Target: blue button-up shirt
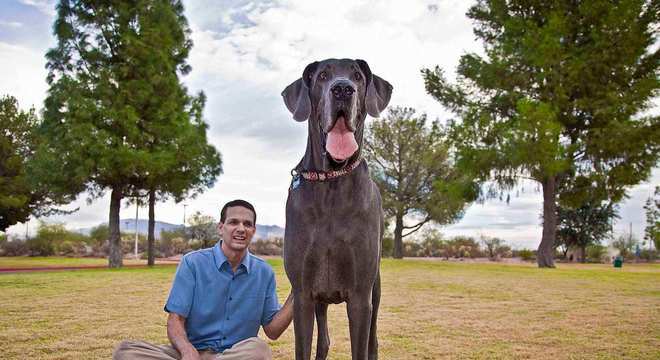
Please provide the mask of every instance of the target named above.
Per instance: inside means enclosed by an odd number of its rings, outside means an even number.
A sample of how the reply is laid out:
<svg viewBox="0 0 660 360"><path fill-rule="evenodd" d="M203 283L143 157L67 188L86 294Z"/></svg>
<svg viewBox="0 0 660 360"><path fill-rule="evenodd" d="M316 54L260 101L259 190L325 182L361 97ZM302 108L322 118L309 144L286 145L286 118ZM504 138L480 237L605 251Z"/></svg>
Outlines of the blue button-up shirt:
<svg viewBox="0 0 660 360"><path fill-rule="evenodd" d="M277 298L274 272L266 262L248 252L234 273L218 242L213 248L203 249L186 254L182 259L177 269L171 291L165 307L165 311L178 314L186 318L185 326L188 339L197 350L208 349L218 352L222 352L242 340L257 336L260 325L267 325L280 308Z"/></svg>

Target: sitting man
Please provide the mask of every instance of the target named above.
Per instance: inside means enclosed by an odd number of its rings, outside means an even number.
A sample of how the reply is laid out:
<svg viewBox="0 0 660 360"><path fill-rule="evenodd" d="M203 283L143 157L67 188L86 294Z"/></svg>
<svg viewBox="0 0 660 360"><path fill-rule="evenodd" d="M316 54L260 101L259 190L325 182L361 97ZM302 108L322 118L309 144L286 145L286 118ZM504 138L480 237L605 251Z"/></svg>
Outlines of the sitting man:
<svg viewBox="0 0 660 360"><path fill-rule="evenodd" d="M256 336L261 325L266 335L273 340L277 339L290 324L293 316L292 297L290 293L282 308L278 303L274 273L271 267L264 261L248 252L248 247L256 229L256 212L251 204L243 200L234 200L224 205L218 227L222 239L214 247L192 252L183 257L178 267L165 309L169 314L167 325L167 333L172 346L160 346L138 341L124 341L118 346L113 355L113 359L214 359L223 360L246 359L272 359L271 351L267 343Z"/></svg>

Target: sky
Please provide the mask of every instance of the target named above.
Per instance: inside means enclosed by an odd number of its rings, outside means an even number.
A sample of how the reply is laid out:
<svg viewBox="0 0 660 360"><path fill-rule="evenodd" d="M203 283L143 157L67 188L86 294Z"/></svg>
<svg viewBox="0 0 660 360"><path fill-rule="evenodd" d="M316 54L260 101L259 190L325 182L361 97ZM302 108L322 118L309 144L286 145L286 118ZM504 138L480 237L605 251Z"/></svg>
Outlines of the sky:
<svg viewBox="0 0 660 360"><path fill-rule="evenodd" d="M328 58L358 58L366 60L373 72L391 83L394 88L390 106L408 106L444 123L453 116L425 92L420 69L440 66L452 80L460 56L468 52L482 52L472 33L472 24L464 15L472 2L459 0L417 0L411 1L380 0L333 3L310 1L265 1L183 0L194 46L188 59L193 71L182 79L192 94L203 90L209 99L203 116L209 124L208 140L222 153L224 171L213 187L196 198L177 204L173 202L159 203L156 208L156 220L178 224L195 211L219 218L219 208L230 199L243 198L255 204L261 224L285 226L285 205L291 170L304 154L308 124L294 121L281 100L280 92L300 76L307 63ZM0 95L9 94L17 98L21 107L41 109L47 90L44 53L56 44L52 32L56 0L2 0L0 4ZM540 242L542 198L539 186L531 182L522 184L511 193L510 203L494 199L470 206L461 220L450 226L436 226L444 235L497 236L516 248L536 248ZM642 239L645 224L644 203L660 180L660 171L655 169L651 180L629 189L630 198L620 206L621 219L615 224L615 233L628 232L630 227ZM108 220L109 195L89 202L85 193L67 208L80 208L75 214L41 219L50 222L64 222L69 229L92 227ZM33 219L26 224L17 224L7 231L16 237L34 233L39 221ZM135 208L123 205L121 219L135 217ZM147 208L139 208L139 218L147 218Z"/></svg>

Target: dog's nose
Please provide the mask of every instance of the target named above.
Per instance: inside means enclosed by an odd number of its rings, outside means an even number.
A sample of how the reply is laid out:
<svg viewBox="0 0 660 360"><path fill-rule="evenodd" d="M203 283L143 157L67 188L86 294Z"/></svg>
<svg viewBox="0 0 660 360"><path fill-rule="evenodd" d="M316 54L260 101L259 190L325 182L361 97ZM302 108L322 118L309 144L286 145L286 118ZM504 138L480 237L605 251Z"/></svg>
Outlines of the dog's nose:
<svg viewBox="0 0 660 360"><path fill-rule="evenodd" d="M355 90L352 85L349 84L345 82L340 82L332 86L331 91L336 100L346 100L350 99L355 91Z"/></svg>

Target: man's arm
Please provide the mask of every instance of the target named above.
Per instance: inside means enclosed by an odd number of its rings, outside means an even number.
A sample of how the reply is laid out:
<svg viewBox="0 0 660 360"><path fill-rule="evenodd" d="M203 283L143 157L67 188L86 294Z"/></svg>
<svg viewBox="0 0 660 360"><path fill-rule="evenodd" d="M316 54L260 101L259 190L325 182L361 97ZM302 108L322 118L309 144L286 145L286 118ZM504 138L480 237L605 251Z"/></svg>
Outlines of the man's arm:
<svg viewBox="0 0 660 360"><path fill-rule="evenodd" d="M283 306L274 316L270 323L264 326L263 327L265 333L269 339L274 340L278 339L279 337L290 324L293 318L293 297L291 292L285 302Z"/></svg>
<svg viewBox="0 0 660 360"><path fill-rule="evenodd" d="M188 340L185 328L185 322L186 318L175 313L169 313L167 324L167 335L172 345L182 356L182 360L195 360L200 359L198 351L196 350Z"/></svg>

